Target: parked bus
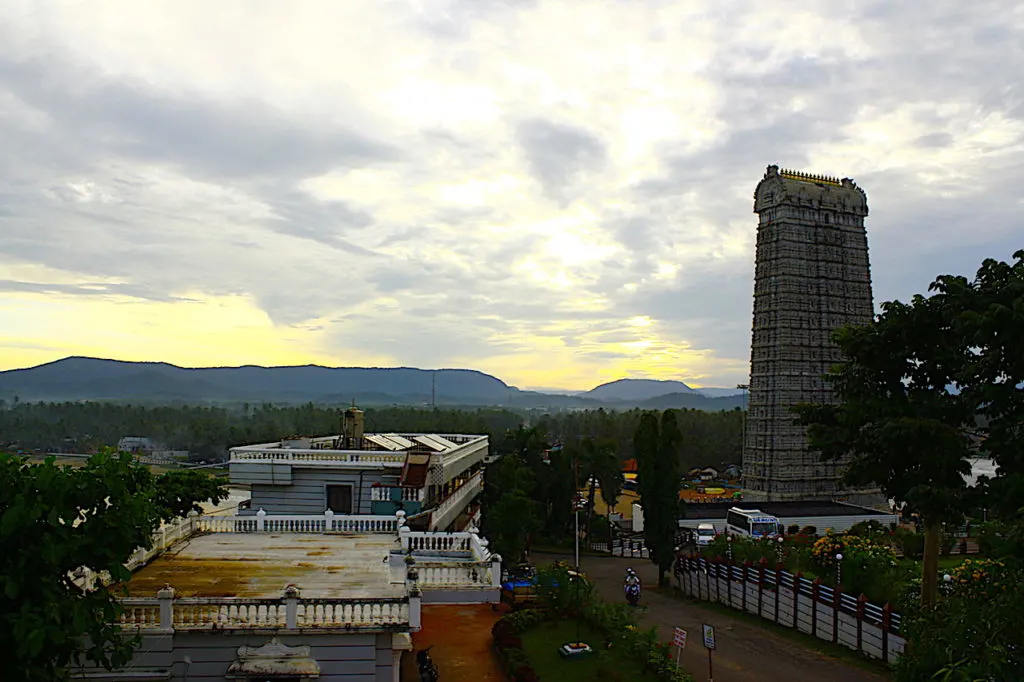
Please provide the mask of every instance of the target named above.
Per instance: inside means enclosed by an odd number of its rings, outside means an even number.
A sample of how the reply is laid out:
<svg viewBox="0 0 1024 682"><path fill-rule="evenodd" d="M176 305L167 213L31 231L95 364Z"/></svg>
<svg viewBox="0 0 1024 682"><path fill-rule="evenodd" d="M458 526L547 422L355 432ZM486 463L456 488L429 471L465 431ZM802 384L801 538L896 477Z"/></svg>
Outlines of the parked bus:
<svg viewBox="0 0 1024 682"><path fill-rule="evenodd" d="M784 530L783 526L777 517L767 514L756 509L742 509L733 507L727 512L726 523L726 532L735 535L741 535L756 538L775 537L783 534Z"/></svg>

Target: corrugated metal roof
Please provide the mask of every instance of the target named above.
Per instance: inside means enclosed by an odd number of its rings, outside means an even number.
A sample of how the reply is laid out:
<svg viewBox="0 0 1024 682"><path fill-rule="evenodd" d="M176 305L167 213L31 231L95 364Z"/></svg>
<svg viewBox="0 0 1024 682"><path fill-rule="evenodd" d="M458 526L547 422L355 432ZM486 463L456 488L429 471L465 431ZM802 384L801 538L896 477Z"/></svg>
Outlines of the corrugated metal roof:
<svg viewBox="0 0 1024 682"><path fill-rule="evenodd" d="M365 439L389 451L401 451L405 449L402 445L380 434L367 434Z"/></svg>

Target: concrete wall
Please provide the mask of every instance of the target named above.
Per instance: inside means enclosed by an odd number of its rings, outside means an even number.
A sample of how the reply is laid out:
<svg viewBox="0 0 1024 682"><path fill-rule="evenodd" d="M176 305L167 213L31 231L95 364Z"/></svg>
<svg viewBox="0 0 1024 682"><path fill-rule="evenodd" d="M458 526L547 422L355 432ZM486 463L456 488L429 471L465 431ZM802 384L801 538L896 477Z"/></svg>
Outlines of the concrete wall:
<svg viewBox="0 0 1024 682"><path fill-rule="evenodd" d="M338 468L305 468L292 466L290 470L290 482L286 484L270 484L253 481L251 485L251 504L247 513L255 513L261 508L269 514L321 514L326 510L328 485L348 484L353 486L353 514L371 514L371 486L375 483L386 485L397 485L400 470L345 470ZM250 465L269 470L268 464ZM232 481L235 482L235 472L232 468Z"/></svg>
<svg viewBox="0 0 1024 682"><path fill-rule="evenodd" d="M251 632L240 634L231 634L215 632L182 632L145 636L130 666L105 677L93 670L88 679L100 682L131 679L130 675L170 672L168 679L178 682L198 682L206 680L223 680L228 668L236 658L240 646L260 647L270 641L274 634L270 632L255 634ZM311 646L310 657L320 665L320 680L324 682L390 682L394 681L392 638L391 633L349 634L318 634L277 635L282 644L289 646Z"/></svg>

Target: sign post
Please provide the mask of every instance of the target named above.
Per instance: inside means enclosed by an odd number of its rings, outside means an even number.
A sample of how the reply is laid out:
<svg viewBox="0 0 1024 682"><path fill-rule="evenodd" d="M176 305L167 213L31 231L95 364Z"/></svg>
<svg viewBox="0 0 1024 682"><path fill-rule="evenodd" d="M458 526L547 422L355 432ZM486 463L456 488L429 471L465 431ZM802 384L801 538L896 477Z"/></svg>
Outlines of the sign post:
<svg viewBox="0 0 1024 682"><path fill-rule="evenodd" d="M709 677L709 682L713 682L713 673L712 652L715 648L715 631L713 626L708 624L702 624L703 638L703 643L708 653Z"/></svg>
<svg viewBox="0 0 1024 682"><path fill-rule="evenodd" d="M677 654L676 665L679 666L682 648L685 648L687 636L686 631L678 627L674 628L674 643L677 648Z"/></svg>

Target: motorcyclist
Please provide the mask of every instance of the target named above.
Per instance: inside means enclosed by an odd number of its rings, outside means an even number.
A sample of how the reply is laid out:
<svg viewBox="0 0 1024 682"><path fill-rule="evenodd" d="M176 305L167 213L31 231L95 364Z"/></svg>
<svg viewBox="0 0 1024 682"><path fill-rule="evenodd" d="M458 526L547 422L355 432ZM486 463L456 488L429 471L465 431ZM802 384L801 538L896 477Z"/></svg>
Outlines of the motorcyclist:
<svg viewBox="0 0 1024 682"><path fill-rule="evenodd" d="M629 587L634 586L640 587L640 580L634 569L630 568L627 568L624 587L628 589Z"/></svg>

